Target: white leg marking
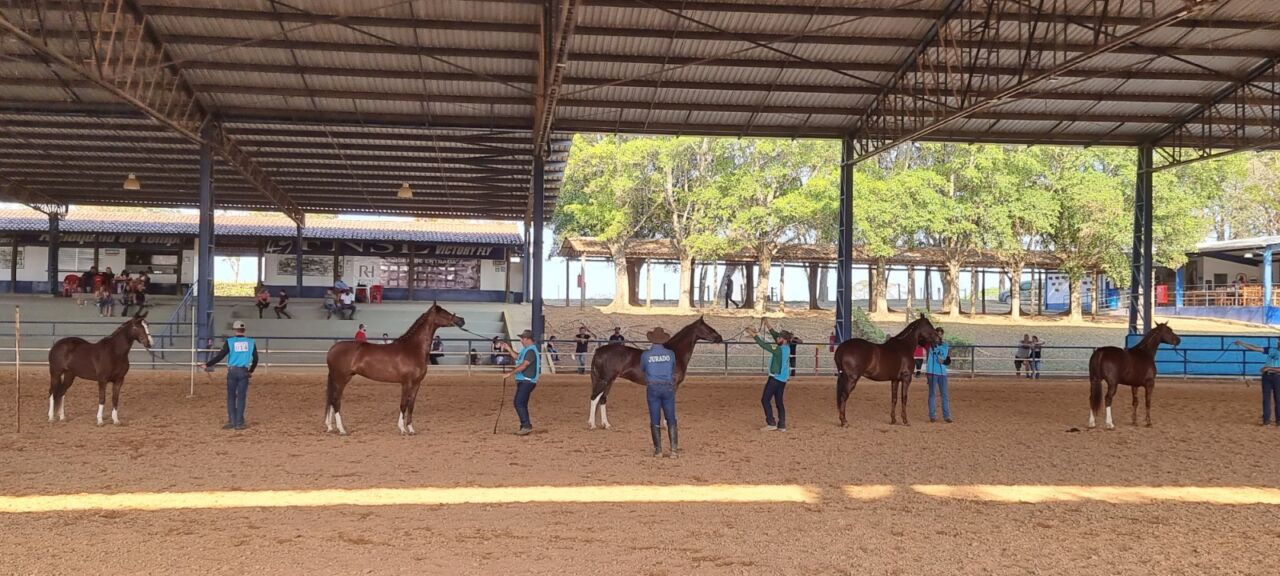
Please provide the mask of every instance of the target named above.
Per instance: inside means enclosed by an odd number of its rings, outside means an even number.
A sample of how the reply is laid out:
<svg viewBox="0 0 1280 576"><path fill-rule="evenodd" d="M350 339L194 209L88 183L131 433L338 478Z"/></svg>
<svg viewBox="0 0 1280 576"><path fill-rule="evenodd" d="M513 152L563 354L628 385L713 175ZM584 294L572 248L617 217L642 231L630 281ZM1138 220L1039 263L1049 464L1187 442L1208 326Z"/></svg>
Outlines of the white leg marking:
<svg viewBox="0 0 1280 576"><path fill-rule="evenodd" d="M602 424L605 429L611 429L611 426L607 418L607 404L605 404L600 406L600 409Z"/></svg>
<svg viewBox="0 0 1280 576"><path fill-rule="evenodd" d="M1105 424L1108 429L1114 429L1115 427L1113 422L1112 413L1112 407L1107 405L1106 410L1106 419Z"/></svg>
<svg viewBox="0 0 1280 576"><path fill-rule="evenodd" d="M111 415L112 421L114 425L120 425L120 421L118 417L118 411L113 405L113 409Z"/></svg>
<svg viewBox="0 0 1280 576"><path fill-rule="evenodd" d="M325 421L325 428L326 434L333 431L332 421L333 417L333 406L328 406L326 410Z"/></svg>
<svg viewBox="0 0 1280 576"><path fill-rule="evenodd" d="M65 395L58 403L59 421L66 421L65 410Z"/></svg>
<svg viewBox="0 0 1280 576"><path fill-rule="evenodd" d="M340 435L348 435L343 425L341 416L339 412L335 411L334 415L336 426Z"/></svg>
<svg viewBox="0 0 1280 576"><path fill-rule="evenodd" d="M596 427L595 421L596 411L599 401L603 394L601 394L594 397L589 403L589 417L588 421L589 429L595 429Z"/></svg>
<svg viewBox="0 0 1280 576"><path fill-rule="evenodd" d="M1088 425L1089 428L1095 428L1096 426L1096 421L1094 413L1091 411L1089 416Z"/></svg>
<svg viewBox="0 0 1280 576"><path fill-rule="evenodd" d="M101 427L104 423L103 417L104 413L104 405L100 404L98 408L97 415L97 425Z"/></svg>
<svg viewBox="0 0 1280 576"><path fill-rule="evenodd" d="M398 424L398 428L401 434L406 434L407 432L405 421L404 414L402 411L399 415Z"/></svg>
<svg viewBox="0 0 1280 576"><path fill-rule="evenodd" d="M409 435L416 435L416 431L414 428L412 424L410 424L406 426Z"/></svg>
<svg viewBox="0 0 1280 576"><path fill-rule="evenodd" d="M55 403L54 396L51 394L49 397L49 409L48 416L49 422L55 422Z"/></svg>

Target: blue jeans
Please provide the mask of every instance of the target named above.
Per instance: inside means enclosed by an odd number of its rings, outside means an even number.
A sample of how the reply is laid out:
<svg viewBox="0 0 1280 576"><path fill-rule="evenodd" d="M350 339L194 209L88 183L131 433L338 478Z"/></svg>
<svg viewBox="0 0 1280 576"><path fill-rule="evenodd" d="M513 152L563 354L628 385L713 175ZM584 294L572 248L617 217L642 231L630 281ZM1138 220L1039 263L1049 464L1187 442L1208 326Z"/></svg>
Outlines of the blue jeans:
<svg viewBox="0 0 1280 576"><path fill-rule="evenodd" d="M927 374L928 394L928 407L929 417L931 421L936 419L935 391L940 398L940 402L944 419L950 419L951 417L949 402L948 387L948 375Z"/></svg>
<svg viewBox="0 0 1280 576"><path fill-rule="evenodd" d="M227 400L228 422L233 426L245 426L245 414L246 400L250 377L248 368L230 367L227 373Z"/></svg>
<svg viewBox="0 0 1280 576"><path fill-rule="evenodd" d="M786 428L786 414L784 402L784 395L786 382L778 380L771 376L766 383L761 400L766 420L766 425L775 426L782 428ZM773 404L776 404L778 418L775 422L773 408Z"/></svg>
<svg viewBox="0 0 1280 576"><path fill-rule="evenodd" d="M660 426L660 416L664 414L668 427L677 424L675 409L675 387L673 383L655 383L646 385L646 394L651 426Z"/></svg>
<svg viewBox="0 0 1280 576"><path fill-rule="evenodd" d="M532 428L529 413L528 405L531 395L537 384L535 381L521 380L516 380L516 390L514 398L514 406L520 421L521 428Z"/></svg>
<svg viewBox="0 0 1280 576"><path fill-rule="evenodd" d="M576 359L578 367L578 374L585 374L585 370L587 353L585 352L575 352Z"/></svg>
<svg viewBox="0 0 1280 576"><path fill-rule="evenodd" d="M1272 410L1273 403L1276 409L1276 422L1280 423L1280 374L1270 373L1262 375L1262 419L1263 423L1271 422Z"/></svg>

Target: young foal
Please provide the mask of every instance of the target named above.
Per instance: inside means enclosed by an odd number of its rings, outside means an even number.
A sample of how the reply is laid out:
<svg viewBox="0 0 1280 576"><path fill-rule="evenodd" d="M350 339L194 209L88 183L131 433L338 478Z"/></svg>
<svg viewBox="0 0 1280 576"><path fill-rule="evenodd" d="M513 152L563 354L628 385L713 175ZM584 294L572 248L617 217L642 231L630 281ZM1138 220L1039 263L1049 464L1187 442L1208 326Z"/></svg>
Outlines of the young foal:
<svg viewBox="0 0 1280 576"><path fill-rule="evenodd" d="M328 374L325 425L327 433L333 431L335 420L338 434L347 435L340 413L343 392L353 375L360 375L375 381L400 383L402 387L398 426L401 434L410 435L416 434L413 424L413 413L419 388L427 372L427 352L437 328L450 326L463 327L465 323L463 318L449 312L435 304L419 317L403 335L388 344L348 341L333 344L327 355Z"/></svg>
<svg viewBox="0 0 1280 576"><path fill-rule="evenodd" d="M897 424L896 410L899 398L899 387L901 383L901 416L903 425L909 425L906 410L908 391L914 369L914 348L919 344L933 345L939 342L940 338L929 320L922 316L905 327L899 334L880 345L863 339L851 339L840 344L835 351L835 360L838 371L837 384L837 402L841 426L847 426L846 409L847 401L860 378L865 377L877 381L891 381L891 424Z"/></svg>
<svg viewBox="0 0 1280 576"><path fill-rule="evenodd" d="M1089 428L1096 428L1096 415L1101 407L1103 399L1101 385L1103 379L1108 383L1105 398L1106 411L1105 428L1115 429L1112 417L1112 401L1119 384L1124 384L1132 387L1132 424L1137 426L1138 387L1145 389L1146 426L1151 427L1150 408L1156 373L1155 353L1162 342L1177 347L1181 340L1166 323L1159 323L1133 347L1128 349L1111 346L1099 348L1092 353L1089 364L1091 413L1089 419Z"/></svg>
<svg viewBox="0 0 1280 576"><path fill-rule="evenodd" d="M644 385L644 374L640 364L642 350L620 344L610 344L597 349L592 359L591 372L592 390L588 423L590 429L596 429L595 414L598 405L603 427L607 429L611 427L607 418L607 397L613 383L618 377ZM699 339L719 344L723 341L722 336L701 318L683 328L670 338L666 345L676 356L675 381L677 388L683 380L694 347Z"/></svg>
<svg viewBox="0 0 1280 576"><path fill-rule="evenodd" d="M48 358L51 380L49 399L49 422L55 422L55 412L59 421L65 421L64 396L77 377L97 381L99 390L99 403L97 415L97 425L102 427L106 397L106 387L109 382L113 385L111 417L113 424L120 425L118 413L120 391L130 367L128 356L134 342L138 342L150 350L153 344L148 324L145 319L146 312L142 312L121 325L110 335L95 343L91 343L79 337L62 338L50 349Z"/></svg>

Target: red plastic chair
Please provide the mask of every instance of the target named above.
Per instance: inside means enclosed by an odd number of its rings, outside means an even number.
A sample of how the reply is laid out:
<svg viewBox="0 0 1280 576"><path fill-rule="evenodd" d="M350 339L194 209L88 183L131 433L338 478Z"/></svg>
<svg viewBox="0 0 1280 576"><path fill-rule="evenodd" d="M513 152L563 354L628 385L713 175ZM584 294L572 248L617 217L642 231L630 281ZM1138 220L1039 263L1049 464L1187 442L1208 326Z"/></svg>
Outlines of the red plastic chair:
<svg viewBox="0 0 1280 576"><path fill-rule="evenodd" d="M383 286L379 284L370 286L370 303L382 303L383 291Z"/></svg>
<svg viewBox="0 0 1280 576"><path fill-rule="evenodd" d="M62 295L65 297L70 297L79 290L80 277L74 274L70 274L64 277Z"/></svg>
<svg viewBox="0 0 1280 576"><path fill-rule="evenodd" d="M354 297L356 302L360 303L364 303L368 302L368 292L367 287L363 286L359 286L355 288Z"/></svg>

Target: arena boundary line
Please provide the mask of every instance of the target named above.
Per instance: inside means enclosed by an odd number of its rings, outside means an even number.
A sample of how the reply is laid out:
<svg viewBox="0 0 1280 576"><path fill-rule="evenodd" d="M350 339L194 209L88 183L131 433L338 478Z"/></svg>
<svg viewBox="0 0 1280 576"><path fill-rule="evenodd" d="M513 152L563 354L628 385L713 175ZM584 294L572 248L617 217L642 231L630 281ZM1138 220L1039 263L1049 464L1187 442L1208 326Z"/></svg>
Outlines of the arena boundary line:
<svg viewBox="0 0 1280 576"><path fill-rule="evenodd" d="M1167 502L1225 505L1261 505L1280 506L1280 488L1239 486L1111 486L1053 485L912 485L911 490L916 493L935 498L1013 504L1029 504L1063 502L1103 502L1115 504L1149 504Z"/></svg>

